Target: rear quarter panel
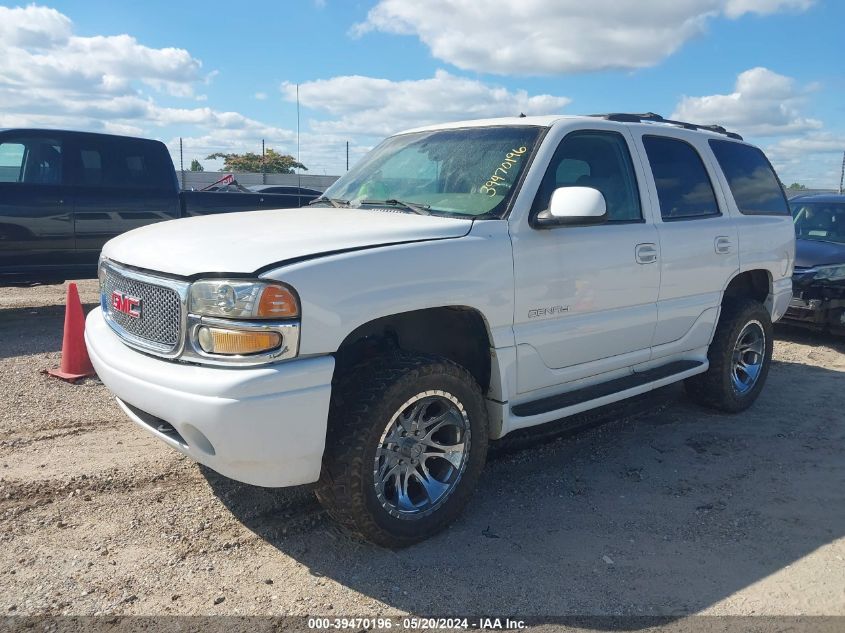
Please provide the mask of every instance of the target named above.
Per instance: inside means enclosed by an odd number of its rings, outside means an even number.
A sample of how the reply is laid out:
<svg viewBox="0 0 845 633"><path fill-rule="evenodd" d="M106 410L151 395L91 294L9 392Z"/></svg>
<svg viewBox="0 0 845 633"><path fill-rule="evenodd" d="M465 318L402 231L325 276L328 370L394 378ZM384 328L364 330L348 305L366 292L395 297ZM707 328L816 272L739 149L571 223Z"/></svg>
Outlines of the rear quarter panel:
<svg viewBox="0 0 845 633"><path fill-rule="evenodd" d="M743 214L739 209L732 195L729 184L715 157L711 155L711 161L730 214L734 218L738 237L739 267L738 273L754 270L763 270L768 272L771 282L771 294L766 305L775 321L782 316L791 293L791 281L795 257L795 237L793 221L791 215L763 215Z"/></svg>
<svg viewBox="0 0 845 633"><path fill-rule="evenodd" d="M771 279L770 293L765 304L771 316L772 322L777 321L784 316L792 296L792 275L795 258L795 242L793 222L791 216L763 216L745 215L737 222L740 248L740 271L763 269L769 272Z"/></svg>

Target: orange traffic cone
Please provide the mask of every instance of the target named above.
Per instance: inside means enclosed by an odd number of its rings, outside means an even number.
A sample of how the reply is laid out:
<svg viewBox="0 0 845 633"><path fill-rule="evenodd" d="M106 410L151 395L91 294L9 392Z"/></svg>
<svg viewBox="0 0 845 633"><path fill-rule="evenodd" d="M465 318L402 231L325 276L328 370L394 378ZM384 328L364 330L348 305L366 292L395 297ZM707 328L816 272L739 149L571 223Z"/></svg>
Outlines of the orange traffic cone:
<svg viewBox="0 0 845 633"><path fill-rule="evenodd" d="M66 301L66 312L65 316L61 363L59 368L46 371L51 375L72 382L96 374L91 363L84 340L84 333L85 319L76 284L72 282L68 286Z"/></svg>

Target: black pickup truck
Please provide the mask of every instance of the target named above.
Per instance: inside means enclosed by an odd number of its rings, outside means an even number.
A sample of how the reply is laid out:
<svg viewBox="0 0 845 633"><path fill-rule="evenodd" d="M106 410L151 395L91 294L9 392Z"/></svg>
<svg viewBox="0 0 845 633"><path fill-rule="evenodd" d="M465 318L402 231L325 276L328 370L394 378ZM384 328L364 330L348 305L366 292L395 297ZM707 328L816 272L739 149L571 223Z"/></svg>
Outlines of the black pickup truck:
<svg viewBox="0 0 845 633"><path fill-rule="evenodd" d="M146 139L71 131L28 129L0 129L0 284L51 283L72 279L95 277L98 257L103 244L116 235L150 223L195 215L300 206L302 198L294 194L181 191L169 152L163 143Z"/></svg>

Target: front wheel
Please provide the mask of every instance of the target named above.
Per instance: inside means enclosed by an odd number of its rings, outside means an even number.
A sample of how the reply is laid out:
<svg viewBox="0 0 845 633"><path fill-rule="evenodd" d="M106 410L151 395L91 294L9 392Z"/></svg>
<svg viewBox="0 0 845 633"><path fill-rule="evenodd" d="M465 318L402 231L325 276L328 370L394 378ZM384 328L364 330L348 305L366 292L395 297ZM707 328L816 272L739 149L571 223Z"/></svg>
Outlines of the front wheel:
<svg viewBox="0 0 845 633"><path fill-rule="evenodd" d="M421 355L397 354L386 358L381 357L356 370L349 379L339 381L332 404L321 479L316 492L318 498L332 517L367 540L388 547L403 547L427 538L445 527L457 517L473 492L485 462L488 442L488 423L484 399L476 381L464 368L446 359Z"/></svg>
<svg viewBox="0 0 845 633"><path fill-rule="evenodd" d="M773 332L769 313L761 303L748 299L725 300L715 334L708 351L709 368L706 373L685 380L685 389L692 399L703 405L729 412L739 412L748 408L757 398L764 385L768 373L773 351Z"/></svg>

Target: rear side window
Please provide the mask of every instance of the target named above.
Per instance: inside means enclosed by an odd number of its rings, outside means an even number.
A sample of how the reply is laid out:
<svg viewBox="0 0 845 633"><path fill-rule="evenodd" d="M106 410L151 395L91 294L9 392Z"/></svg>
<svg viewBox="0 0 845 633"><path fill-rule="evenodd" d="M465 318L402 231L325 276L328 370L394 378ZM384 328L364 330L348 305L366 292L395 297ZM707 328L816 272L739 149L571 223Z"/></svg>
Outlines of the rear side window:
<svg viewBox="0 0 845 633"><path fill-rule="evenodd" d="M560 142L536 197L533 210L538 211L548 208L553 191L559 187L581 186L595 188L603 194L607 206L608 222L625 222L640 221L642 217L637 182L629 150L623 137L615 132L585 130L570 133Z"/></svg>
<svg viewBox="0 0 845 633"><path fill-rule="evenodd" d="M163 157L166 153L161 151L156 144L128 139L117 139L92 137L82 139L79 143L78 163L80 172L79 181L83 185L101 187L160 189L168 188L172 181L172 172Z"/></svg>
<svg viewBox="0 0 845 633"><path fill-rule="evenodd" d="M687 142L672 138L657 136L643 136L643 142L655 181L662 218L666 220L680 220L716 216L720 214L713 187L699 153Z"/></svg>
<svg viewBox="0 0 845 633"><path fill-rule="evenodd" d="M121 172L120 176L125 179L126 187L161 188L168 182L168 177L163 167L161 159L161 152L157 151L157 146L151 143L135 143L120 147L116 157Z"/></svg>
<svg viewBox="0 0 845 633"><path fill-rule="evenodd" d="M102 155L99 149L92 148L82 149L80 153L82 168L82 182L87 185L103 185L103 180Z"/></svg>
<svg viewBox="0 0 845 633"><path fill-rule="evenodd" d="M19 138L6 140L0 143L0 182L13 183L42 184L57 185L62 183L62 144L58 139L40 138Z"/></svg>
<svg viewBox="0 0 845 633"><path fill-rule="evenodd" d="M737 206L741 213L751 215L789 215L789 210L784 193L772 167L762 151L755 147L734 142L712 139L709 143L726 178Z"/></svg>

